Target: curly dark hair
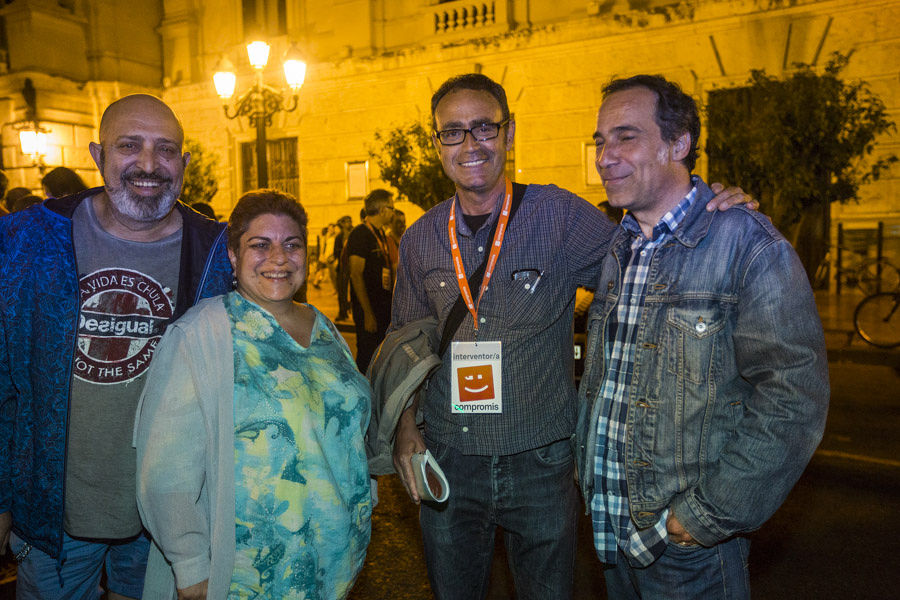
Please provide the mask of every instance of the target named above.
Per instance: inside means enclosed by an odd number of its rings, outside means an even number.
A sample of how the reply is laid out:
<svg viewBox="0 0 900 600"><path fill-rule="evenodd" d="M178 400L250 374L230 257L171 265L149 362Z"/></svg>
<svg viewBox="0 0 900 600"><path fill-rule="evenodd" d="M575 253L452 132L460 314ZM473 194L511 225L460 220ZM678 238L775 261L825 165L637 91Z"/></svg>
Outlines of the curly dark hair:
<svg viewBox="0 0 900 600"><path fill-rule="evenodd" d="M245 193L238 201L228 221L227 236L227 247L236 253L240 246L240 239L248 229L252 221L257 217L264 214L284 215L289 217L296 222L300 230L303 243L305 247L308 239L308 217L305 210L296 198L291 195L275 189L257 189Z"/></svg>
<svg viewBox="0 0 900 600"><path fill-rule="evenodd" d="M656 95L657 101L655 120L660 129L663 140L673 142L686 131L690 136L690 150L682 162L689 172L693 171L698 155L698 142L700 134L700 121L698 108L693 98L682 91L679 85L666 79L659 75L640 74L632 77L613 80L602 88L603 99L613 93L641 87L648 89Z"/></svg>

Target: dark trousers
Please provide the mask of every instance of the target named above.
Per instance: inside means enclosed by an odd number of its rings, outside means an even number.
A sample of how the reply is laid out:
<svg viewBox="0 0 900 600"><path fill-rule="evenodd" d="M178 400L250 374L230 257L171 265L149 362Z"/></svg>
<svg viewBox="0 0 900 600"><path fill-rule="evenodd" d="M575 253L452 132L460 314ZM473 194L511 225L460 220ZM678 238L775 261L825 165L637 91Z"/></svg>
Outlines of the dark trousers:
<svg viewBox="0 0 900 600"><path fill-rule="evenodd" d="M577 492L574 482L574 462L570 441L565 439L540 448L506 456L464 455L449 446L428 441L427 445L448 478L451 492L446 503L423 502L419 511L428 573L434 595L439 600L482 600L487 594L497 527L502 527L517 598L521 600L566 600L572 597L574 569Z"/></svg>
<svg viewBox="0 0 900 600"><path fill-rule="evenodd" d="M746 538L735 537L709 548L697 545L685 546L669 543L664 554L646 568L632 567L619 549L617 564L604 572L609 598L625 600L750 600L748 560L750 542Z"/></svg>
<svg viewBox="0 0 900 600"><path fill-rule="evenodd" d="M365 323L364 312L359 304L354 302L352 311L356 334L357 349L356 360L357 367L361 373L365 374L372 357L379 345L385 339L386 331L390 323L390 317L388 312L387 317L376 315L377 325L377 330L373 333L365 331Z"/></svg>
<svg viewBox="0 0 900 600"><path fill-rule="evenodd" d="M350 312L349 287L350 278L349 277L349 269L343 269L339 267L337 270L337 292L339 307L339 315L344 316L348 315Z"/></svg>

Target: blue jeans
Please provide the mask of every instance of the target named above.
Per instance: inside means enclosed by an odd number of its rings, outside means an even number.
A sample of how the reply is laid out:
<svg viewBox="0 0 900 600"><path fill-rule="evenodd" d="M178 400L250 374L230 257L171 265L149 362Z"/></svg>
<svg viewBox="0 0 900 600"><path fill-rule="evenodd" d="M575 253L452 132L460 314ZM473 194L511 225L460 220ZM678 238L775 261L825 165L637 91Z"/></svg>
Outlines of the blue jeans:
<svg viewBox="0 0 900 600"><path fill-rule="evenodd" d="M63 546L64 559L59 572L57 560L32 546L17 568L16 600L99 600L103 591L100 587L101 573L105 566L109 591L131 598L141 598L150 542L145 533L120 543L105 543L72 538L64 533ZM9 544L15 555L24 548L25 542L12 533Z"/></svg>
<svg viewBox="0 0 900 600"><path fill-rule="evenodd" d="M605 571L608 598L628 600L750 600L748 562L750 541L745 538L737 537L708 548L701 546L685 546L669 543L664 554L648 567L640 568L629 565L623 553L619 550L617 564Z"/></svg>
<svg viewBox="0 0 900 600"><path fill-rule="evenodd" d="M438 600L482 600L487 594L493 554L496 527L501 526L518 600L546 599L561 600L571 598L573 586L577 495L574 479L574 465L570 441L565 439L534 450L506 456L484 456L464 455L445 445L427 441L427 445L444 472L450 485L450 496L446 503L421 503L420 518L427 567L432 590Z"/></svg>

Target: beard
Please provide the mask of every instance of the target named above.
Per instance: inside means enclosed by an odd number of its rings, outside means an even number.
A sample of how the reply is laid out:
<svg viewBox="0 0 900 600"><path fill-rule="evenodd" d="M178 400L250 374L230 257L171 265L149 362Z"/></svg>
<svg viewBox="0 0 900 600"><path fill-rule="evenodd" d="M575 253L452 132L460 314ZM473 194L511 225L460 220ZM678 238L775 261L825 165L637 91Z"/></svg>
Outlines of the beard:
<svg viewBox="0 0 900 600"><path fill-rule="evenodd" d="M110 181L104 180L106 192L117 211L135 222L146 223L162 220L165 216L169 214L180 193L180 186L175 186L172 178L160 171L148 173L139 168L132 168L122 173L118 182L118 186L111 185ZM146 196L133 193L129 186L131 181L153 181L160 184L157 193L151 196Z"/></svg>

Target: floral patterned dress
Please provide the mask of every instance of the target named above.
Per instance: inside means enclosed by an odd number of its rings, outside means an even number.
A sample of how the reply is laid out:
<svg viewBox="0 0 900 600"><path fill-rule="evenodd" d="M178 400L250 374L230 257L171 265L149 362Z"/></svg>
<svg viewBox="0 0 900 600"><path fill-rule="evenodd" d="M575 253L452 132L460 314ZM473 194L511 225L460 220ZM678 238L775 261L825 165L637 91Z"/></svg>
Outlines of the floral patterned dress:
<svg viewBox="0 0 900 600"><path fill-rule="evenodd" d="M231 321L234 344L234 376L236 543L235 563L229 598L314 599L345 599L363 564L370 535L371 497L363 437L370 417L370 396L368 382L357 370L348 348L331 324L317 309L308 349L301 346L262 308L232 291L223 301Z"/></svg>

